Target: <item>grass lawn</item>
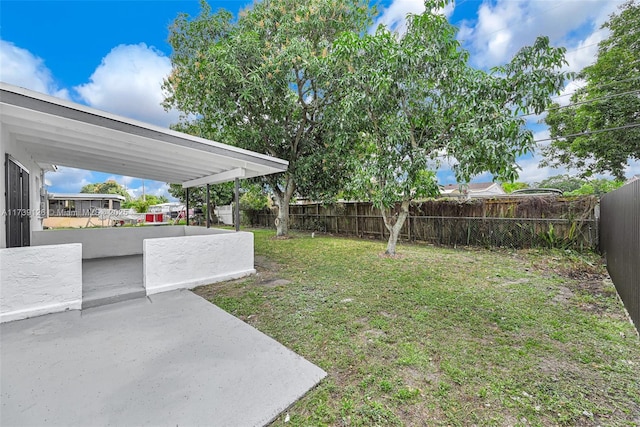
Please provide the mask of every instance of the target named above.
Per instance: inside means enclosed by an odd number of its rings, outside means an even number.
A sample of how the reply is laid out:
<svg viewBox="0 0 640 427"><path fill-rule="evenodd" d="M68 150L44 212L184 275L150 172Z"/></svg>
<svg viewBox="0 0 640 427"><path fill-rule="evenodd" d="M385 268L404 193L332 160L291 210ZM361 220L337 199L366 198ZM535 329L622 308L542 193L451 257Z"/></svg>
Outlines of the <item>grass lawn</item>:
<svg viewBox="0 0 640 427"><path fill-rule="evenodd" d="M290 426L497 425L572 425L640 426L640 341L627 319L612 285L603 283L605 271L598 256L559 251L536 250L520 251L439 248L421 245L399 245L396 259L383 256L384 242L294 233L291 239L275 240L273 231L257 230L254 235L258 276L199 288L195 292L259 329L328 372L328 378L287 411ZM285 414L273 424L284 425Z"/></svg>

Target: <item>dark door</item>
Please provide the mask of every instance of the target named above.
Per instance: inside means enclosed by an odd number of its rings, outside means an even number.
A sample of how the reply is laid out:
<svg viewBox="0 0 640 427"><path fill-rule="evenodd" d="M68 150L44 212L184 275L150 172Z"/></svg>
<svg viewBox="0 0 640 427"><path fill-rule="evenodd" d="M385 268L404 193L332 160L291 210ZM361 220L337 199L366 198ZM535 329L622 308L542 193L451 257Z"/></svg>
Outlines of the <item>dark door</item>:
<svg viewBox="0 0 640 427"><path fill-rule="evenodd" d="M7 153L5 160L6 175L6 248L17 247L30 246L30 220L29 197L29 173L20 165L11 159Z"/></svg>

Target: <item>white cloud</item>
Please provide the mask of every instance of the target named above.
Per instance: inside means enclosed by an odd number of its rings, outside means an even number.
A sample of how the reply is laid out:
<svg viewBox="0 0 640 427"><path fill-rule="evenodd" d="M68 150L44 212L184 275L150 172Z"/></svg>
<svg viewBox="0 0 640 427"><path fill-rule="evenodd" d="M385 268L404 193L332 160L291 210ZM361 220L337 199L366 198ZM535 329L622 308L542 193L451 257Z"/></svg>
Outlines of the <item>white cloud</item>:
<svg viewBox="0 0 640 427"><path fill-rule="evenodd" d="M138 198L142 196L142 194L148 195L163 196L169 198L170 196L168 192L169 187L168 184L161 182L144 180L144 187L141 181L140 185L134 188L127 188L127 190L133 198Z"/></svg>
<svg viewBox="0 0 640 427"><path fill-rule="evenodd" d="M46 172L46 181L51 184L48 186L50 192L65 193L79 193L82 187L86 185L94 182L92 171L68 167L59 167L56 172Z"/></svg>
<svg viewBox="0 0 640 427"><path fill-rule="evenodd" d="M0 40L0 81L28 89L66 99L70 98L67 90L58 88L54 80L51 72L46 66L43 59L36 56L27 50L19 47L12 43L4 40Z"/></svg>
<svg viewBox="0 0 640 427"><path fill-rule="evenodd" d="M586 85L586 81L581 79L576 79L578 80L574 80L565 86L565 87L557 97L554 97L554 102L558 103L561 106L565 106L571 103L571 95L579 89Z"/></svg>
<svg viewBox="0 0 640 427"><path fill-rule="evenodd" d="M170 59L157 50L141 43L136 45L120 45L114 48L107 54L91 76L89 82L74 88L85 102L93 107L131 118L163 126L167 126L178 121L179 114L175 111L165 112L161 105L164 97L161 87L162 81L171 72L171 64Z"/></svg>
<svg viewBox="0 0 640 427"><path fill-rule="evenodd" d="M625 169L625 175L627 178L631 178L635 175L640 175L640 160L633 160L635 161L630 161L628 166Z"/></svg>
<svg viewBox="0 0 640 427"><path fill-rule="evenodd" d="M518 180L520 182L525 182L531 184L538 183L552 176L563 174L576 174L577 171L568 169L564 167L555 168L551 167L540 167L539 165L542 159L542 154L537 153L532 157L518 160L518 164L521 169Z"/></svg>
<svg viewBox="0 0 640 427"><path fill-rule="evenodd" d="M392 0L391 4L387 7L383 9L382 13L374 23L372 30L374 30L381 24L385 25L388 28L402 34L406 31L406 19L408 14L422 14L425 10L424 0ZM445 6L445 8L434 12L440 13L449 18L453 13L455 6L454 1Z"/></svg>
<svg viewBox="0 0 640 427"><path fill-rule="evenodd" d="M126 188L127 187L131 186L132 182L137 178L127 176L113 175L111 175L105 179L105 182L109 180L111 180L115 181L122 186Z"/></svg>
<svg viewBox="0 0 640 427"><path fill-rule="evenodd" d="M564 69L568 71L579 72L585 67L595 62L598 50L598 43L605 39L609 36L609 32L605 29L597 29L587 37L571 47L568 48L565 57L568 64Z"/></svg>
<svg viewBox="0 0 640 427"><path fill-rule="evenodd" d="M93 107L128 117L164 126L177 122L179 114L175 110L167 114L160 105L163 99L163 94L161 88L162 80L171 70L170 60L160 52L143 44L117 46L106 56L90 78L90 82L74 88L84 102ZM46 67L44 60L10 42L0 40L0 79L4 82L61 98L70 99L68 90L59 88L56 84L51 71ZM59 167L57 172L50 172L46 175L50 192L77 193L85 185L98 181L102 182L108 179L113 179L129 188L134 182L134 178L122 176L112 176L105 179L96 179L94 172L70 167ZM145 193L149 194L169 196L166 183L145 180ZM142 195L142 187L128 190L135 196Z"/></svg>
<svg viewBox="0 0 640 427"><path fill-rule="evenodd" d="M542 160L541 149L548 145L551 141L546 141L550 135L549 129L543 129L534 133L533 136L535 141L546 140L536 144L536 149L532 156L523 158L521 158L517 161L518 165L521 169L519 176L518 181L532 184L543 180L551 176L568 173L567 169L563 167L559 168L547 167L540 168L539 165Z"/></svg>
<svg viewBox="0 0 640 427"><path fill-rule="evenodd" d="M533 42L537 36L547 35L553 44L566 46L568 50L567 58L570 64L568 69L576 71L592 62L597 50L597 43L607 35L600 27L623 0L596 0L587 2L566 0L553 2L541 1L526 1L498 0L494 2L485 2L478 8L478 16L476 20L466 20L461 23L458 37L472 53L474 63L482 67L490 67L507 62L520 48Z"/></svg>

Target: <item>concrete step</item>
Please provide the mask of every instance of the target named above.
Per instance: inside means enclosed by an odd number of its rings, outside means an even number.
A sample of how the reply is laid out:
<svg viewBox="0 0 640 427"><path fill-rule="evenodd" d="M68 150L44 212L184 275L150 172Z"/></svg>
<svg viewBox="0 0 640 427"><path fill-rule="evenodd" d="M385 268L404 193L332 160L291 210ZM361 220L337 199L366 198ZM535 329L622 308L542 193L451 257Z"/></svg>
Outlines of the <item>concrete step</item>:
<svg viewBox="0 0 640 427"><path fill-rule="evenodd" d="M142 275L143 267L143 259L142 255L126 256L83 260L83 296L82 309L101 306L146 296Z"/></svg>
<svg viewBox="0 0 640 427"><path fill-rule="evenodd" d="M122 290L116 294L110 293L94 293L91 295L83 296L82 309L92 308L138 298L142 298L146 297L146 292L144 288L131 288L133 289Z"/></svg>

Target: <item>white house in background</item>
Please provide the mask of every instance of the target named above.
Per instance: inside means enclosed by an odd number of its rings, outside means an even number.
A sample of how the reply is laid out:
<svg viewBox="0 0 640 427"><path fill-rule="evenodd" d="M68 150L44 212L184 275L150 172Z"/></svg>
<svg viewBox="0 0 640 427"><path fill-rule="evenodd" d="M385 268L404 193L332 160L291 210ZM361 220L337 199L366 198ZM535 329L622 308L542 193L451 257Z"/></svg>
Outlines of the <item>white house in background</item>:
<svg viewBox="0 0 640 427"><path fill-rule="evenodd" d="M506 194L506 193L499 183L493 182L488 182L484 183L454 184L450 184L445 186L441 186L441 197L458 197L465 196L470 198L483 197L492 197Z"/></svg>
<svg viewBox="0 0 640 427"><path fill-rule="evenodd" d="M122 205L125 201L125 197L118 194L74 193L48 193L46 199L47 205L41 214L45 216L43 220L43 226L46 228L75 228L100 225L100 226L111 225L111 221L96 221L99 216L99 212L108 211L110 212L122 210Z"/></svg>
<svg viewBox="0 0 640 427"><path fill-rule="evenodd" d="M124 196L117 194L77 193L48 193L47 200L47 212L49 216L58 217L90 217L95 210L99 209L120 210L123 204L126 200Z"/></svg>
<svg viewBox="0 0 640 427"><path fill-rule="evenodd" d="M287 161L133 120L0 82L0 154L3 164L0 185L5 194L0 200L0 322L82 307L82 260L130 255L141 256L144 288L147 294L182 288L187 288L254 273L253 256L253 234L243 232L230 232L199 227L148 227L60 230L43 230L42 219L46 216L47 202L43 184L45 171L55 170L55 165L72 167L165 182L180 183L187 188L277 173L287 169Z"/></svg>

